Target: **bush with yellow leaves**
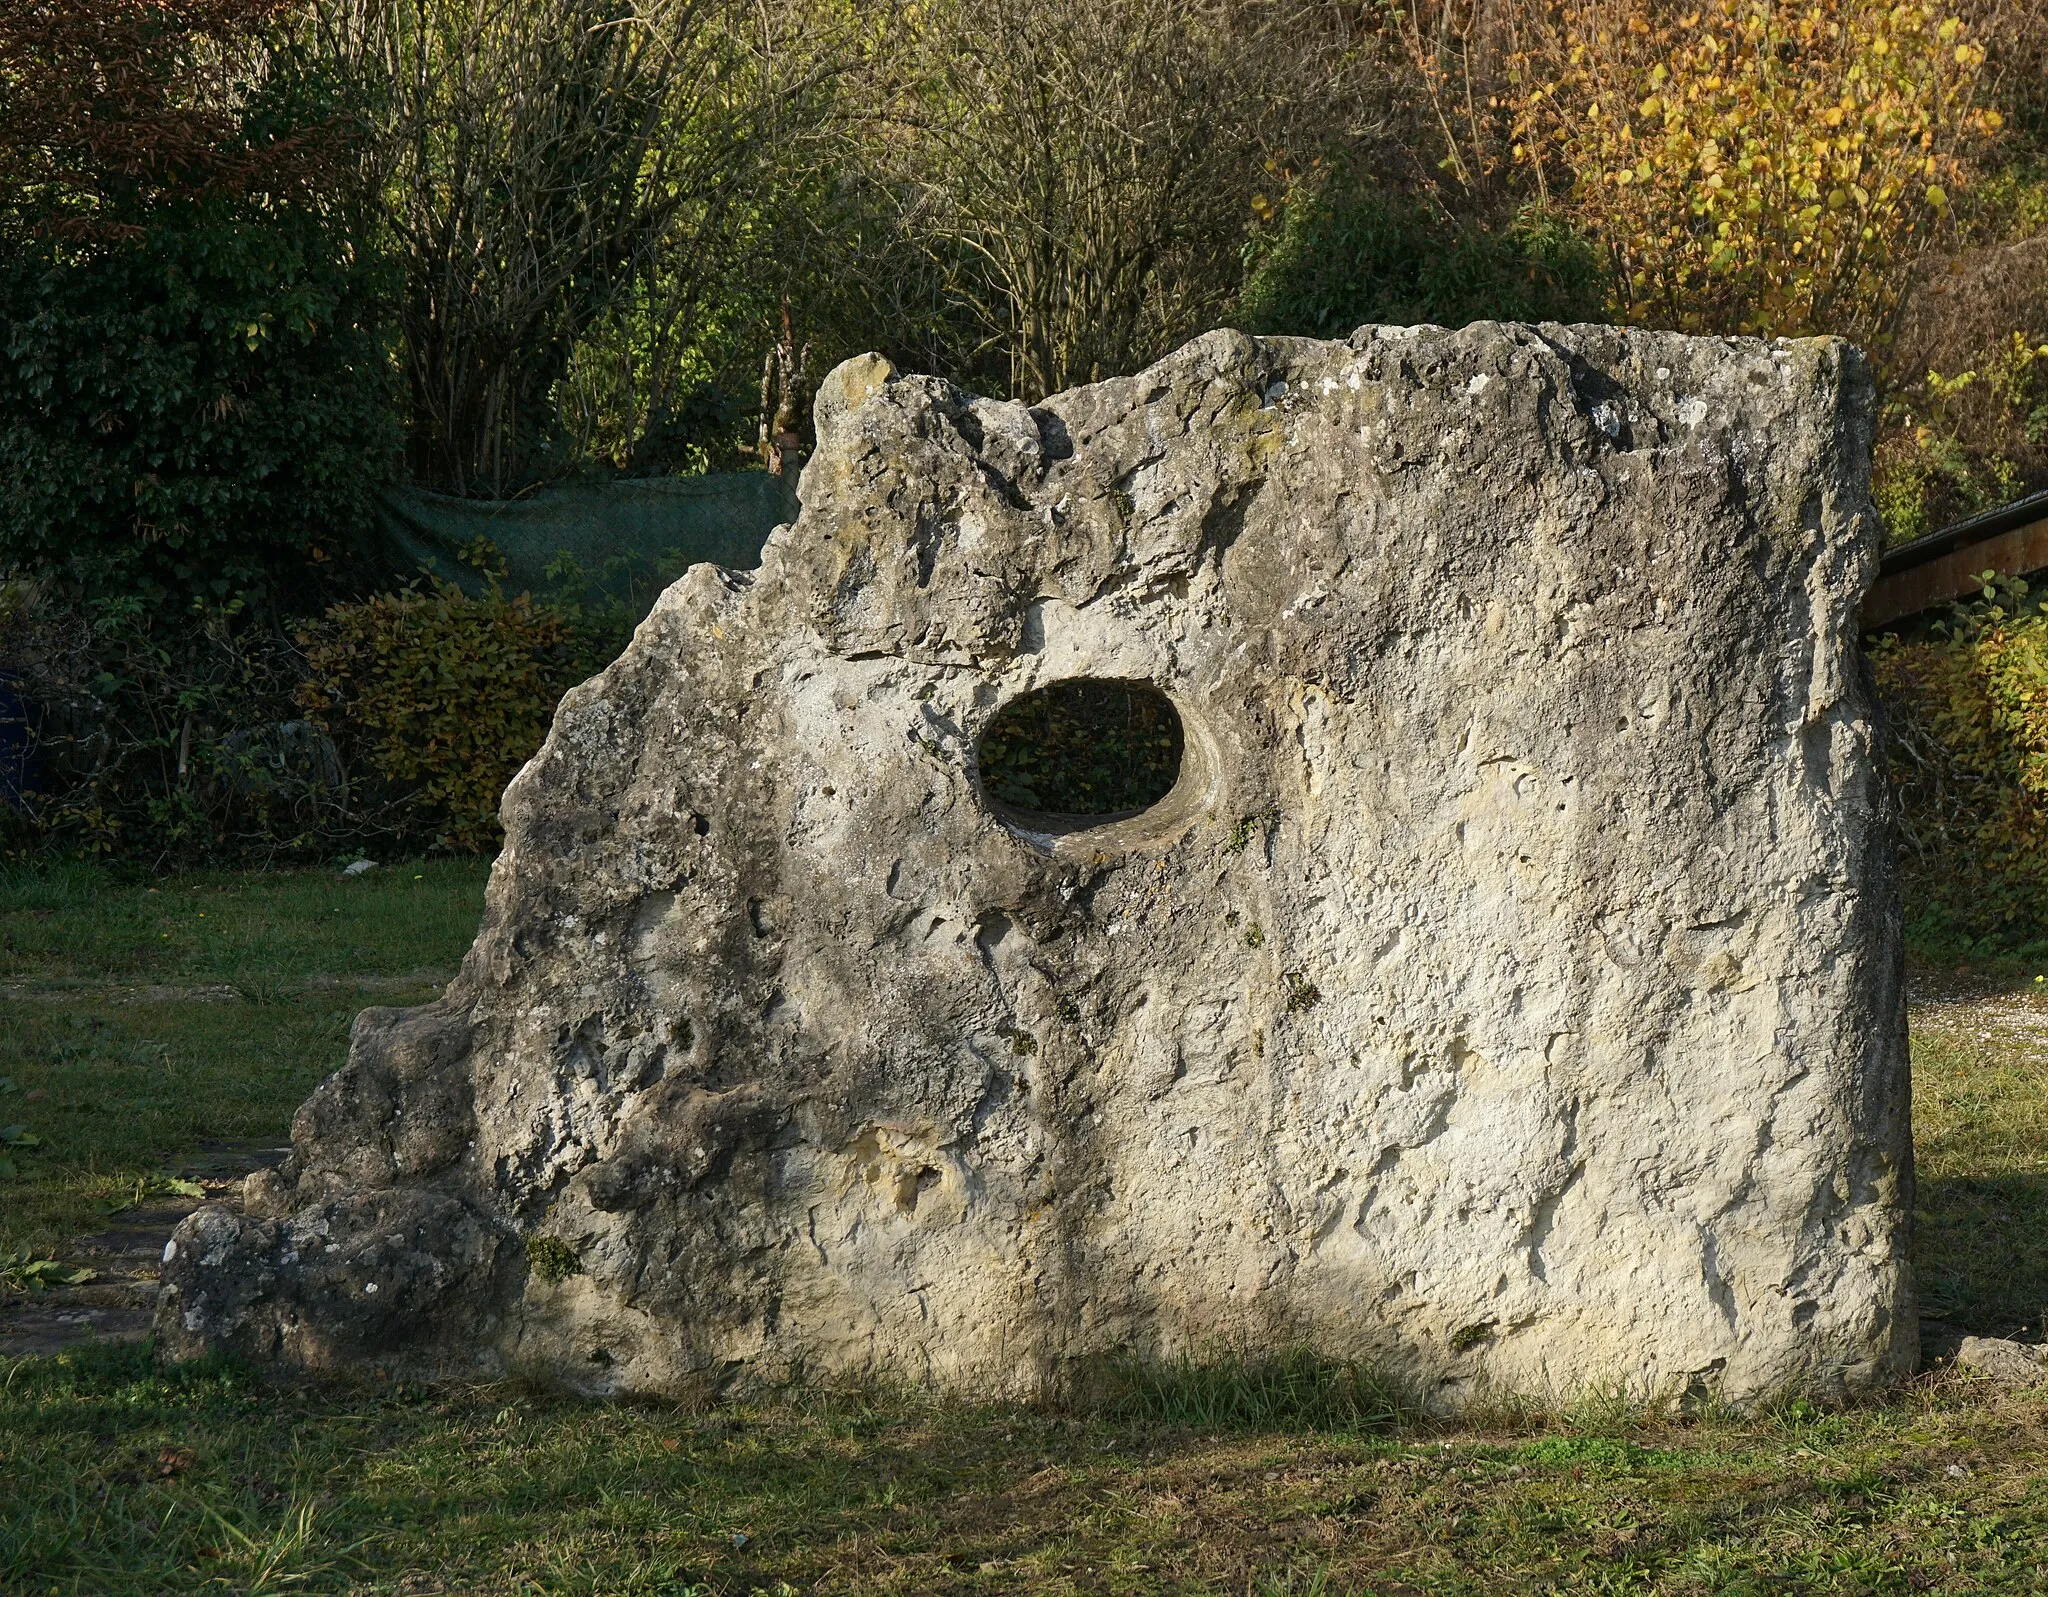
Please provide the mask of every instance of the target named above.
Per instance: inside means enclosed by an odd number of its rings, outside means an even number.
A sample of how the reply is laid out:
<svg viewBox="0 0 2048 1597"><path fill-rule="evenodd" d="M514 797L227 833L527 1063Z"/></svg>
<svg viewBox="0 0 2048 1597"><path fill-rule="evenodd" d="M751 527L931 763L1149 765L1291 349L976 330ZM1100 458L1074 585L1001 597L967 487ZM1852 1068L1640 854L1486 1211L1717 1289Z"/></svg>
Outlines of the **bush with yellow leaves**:
<svg viewBox="0 0 2048 1597"><path fill-rule="evenodd" d="M1888 400L1872 490L1891 543L1904 542L1938 529L1944 522L2016 500L2048 475L2048 337L2015 330L1978 356L1971 368L1949 375L1930 369L1916 379L1902 382Z"/></svg>
<svg viewBox="0 0 2048 1597"><path fill-rule="evenodd" d="M1999 130L1999 113L1979 103L1986 53L1962 18L1932 4L1884 4L1869 0L1719 0L1685 10L1645 0L1562 0L1535 16L1515 58L1515 151L1564 214L1606 251L1613 307L1623 318L1693 331L1784 336L1837 331L1880 342L1905 292L1915 258L1944 219L1969 149Z"/></svg>

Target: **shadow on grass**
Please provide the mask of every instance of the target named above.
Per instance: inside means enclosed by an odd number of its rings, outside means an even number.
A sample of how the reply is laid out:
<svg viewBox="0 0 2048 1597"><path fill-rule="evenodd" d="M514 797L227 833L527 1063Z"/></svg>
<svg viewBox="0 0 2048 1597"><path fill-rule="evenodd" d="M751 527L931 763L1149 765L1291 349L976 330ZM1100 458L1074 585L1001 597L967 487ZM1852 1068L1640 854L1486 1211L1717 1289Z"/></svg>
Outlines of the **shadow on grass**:
<svg viewBox="0 0 2048 1597"><path fill-rule="evenodd" d="M2048 1316L2048 1176L2004 1175L1992 1177L1922 1178L1919 1189L1916 1253L1922 1314L1960 1330L1985 1336L2039 1335Z"/></svg>
<svg viewBox="0 0 2048 1597"><path fill-rule="evenodd" d="M1328 1359L1303 1349L1260 1358L1229 1352L1161 1360L1116 1356L1089 1365L1067 1400L1071 1409L1120 1424L1139 1423L1203 1431L1279 1431L1357 1433L1389 1430L1412 1416L1414 1406L1399 1386L1366 1365Z"/></svg>
<svg viewBox="0 0 2048 1597"><path fill-rule="evenodd" d="M274 1384L230 1360L164 1370L145 1348L102 1347L40 1360L0 1361L0 1432L18 1469L0 1472L0 1569L33 1577L32 1587L137 1595L280 1585L354 1591L356 1576L463 1565L465 1589L731 1593L792 1590L855 1570L838 1590L1070 1589L1060 1573L1118 1549L1142 1568L1164 1568L1186 1549L1176 1515L1099 1515L1102 1493L1148 1469L1259 1497L1266 1457L1217 1448L1198 1426L1204 1417L1226 1432L1285 1427L1327 1433L1383 1425L1393 1410L1352 1368L1308 1359L1122 1366L1121 1382L1055 1413L1042 1406L963 1405L905 1392L809 1389L703 1411L660 1404L596 1405L518 1386L434 1389L363 1382ZM1285 1580L1292 1550L1263 1535L1227 1551L1232 1592L1276 1566ZM959 1574L992 1562L1004 1568L1006 1586Z"/></svg>

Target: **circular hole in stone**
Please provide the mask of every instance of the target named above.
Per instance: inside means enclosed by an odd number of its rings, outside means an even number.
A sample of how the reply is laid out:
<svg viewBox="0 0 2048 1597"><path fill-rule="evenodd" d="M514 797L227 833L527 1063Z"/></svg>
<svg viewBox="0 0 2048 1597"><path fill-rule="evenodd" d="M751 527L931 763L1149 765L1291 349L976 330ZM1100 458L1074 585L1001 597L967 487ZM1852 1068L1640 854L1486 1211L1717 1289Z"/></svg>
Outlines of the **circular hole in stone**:
<svg viewBox="0 0 2048 1597"><path fill-rule="evenodd" d="M1126 680L1079 678L1055 683L1015 699L1000 710L984 732L976 751L983 791L997 805L1061 830L1104 824L1143 812L1167 796L1179 778L1185 740L1180 718L1169 698L1148 683Z"/></svg>

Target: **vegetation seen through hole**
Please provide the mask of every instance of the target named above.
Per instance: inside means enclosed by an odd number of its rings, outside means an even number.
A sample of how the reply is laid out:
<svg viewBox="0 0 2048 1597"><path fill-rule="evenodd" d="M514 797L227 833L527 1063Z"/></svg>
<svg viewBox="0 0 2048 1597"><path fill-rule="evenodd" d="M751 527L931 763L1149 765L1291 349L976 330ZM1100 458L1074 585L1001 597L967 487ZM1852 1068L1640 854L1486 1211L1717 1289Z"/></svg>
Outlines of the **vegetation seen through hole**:
<svg viewBox="0 0 2048 1597"><path fill-rule="evenodd" d="M1180 718L1164 694L1141 682L1072 678L1020 697L1000 710L982 737L977 754L984 790L995 800L1022 810L1078 817L1112 816L1146 809L1164 798L1177 781L1184 742Z"/></svg>

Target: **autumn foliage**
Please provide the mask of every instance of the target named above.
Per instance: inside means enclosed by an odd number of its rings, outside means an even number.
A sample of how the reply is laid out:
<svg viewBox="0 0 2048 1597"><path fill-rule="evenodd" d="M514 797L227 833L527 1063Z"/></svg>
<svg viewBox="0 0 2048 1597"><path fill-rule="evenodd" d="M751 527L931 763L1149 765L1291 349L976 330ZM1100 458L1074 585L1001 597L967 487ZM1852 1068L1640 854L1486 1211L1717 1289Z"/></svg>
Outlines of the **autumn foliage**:
<svg viewBox="0 0 2048 1597"><path fill-rule="evenodd" d="M275 138L254 137L242 110L253 82L264 71L265 44L294 10L293 0L0 0L0 206L73 233L135 231L134 211L156 198L303 191L330 165L339 142L330 128L299 129Z"/></svg>
<svg viewBox="0 0 2048 1597"><path fill-rule="evenodd" d="M362 790L355 801L369 820L411 843L480 851L496 843L498 802L505 785L541 742L561 693L605 663L568 615L525 594L507 597L493 583L480 598L447 584L405 590L335 607L299 636L308 671L296 694L300 705L336 742Z"/></svg>
<svg viewBox="0 0 2048 1597"><path fill-rule="evenodd" d="M2000 128L1999 114L1977 103L1986 53L1962 18L1931 4L1872 5L1868 0L1722 0L1685 10L1630 0L1560 4L1536 21L1519 54L1515 155L1531 166L1564 213L1601 243L1609 259L1614 307L1622 318L1689 330L1791 335L1832 330L1881 339L1900 303L1915 260L1943 218L1971 149Z"/></svg>

